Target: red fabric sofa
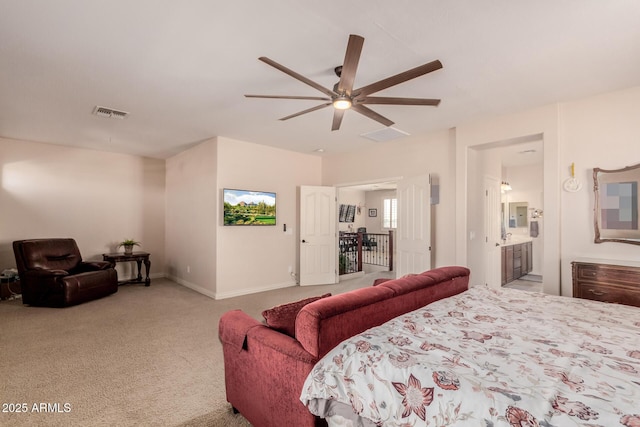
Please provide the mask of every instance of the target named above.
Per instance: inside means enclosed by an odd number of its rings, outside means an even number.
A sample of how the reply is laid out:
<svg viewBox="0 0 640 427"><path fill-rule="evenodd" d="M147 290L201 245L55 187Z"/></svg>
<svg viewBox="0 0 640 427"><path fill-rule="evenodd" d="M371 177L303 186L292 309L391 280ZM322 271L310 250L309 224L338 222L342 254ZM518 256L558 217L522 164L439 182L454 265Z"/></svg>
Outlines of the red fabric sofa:
<svg viewBox="0 0 640 427"><path fill-rule="evenodd" d="M254 427L278 427L285 426L308 427L326 426L325 421L312 415L299 399L304 381L318 360L339 343L348 338L400 315L422 307L434 301L461 293L468 288L470 270L464 267L452 266L434 269L423 273L377 283L373 286L319 299L306 305L299 311L295 320L295 337L280 332L253 318L240 310L234 310L224 314L219 321L219 336L223 348L225 371L226 397L236 413L240 412Z"/></svg>

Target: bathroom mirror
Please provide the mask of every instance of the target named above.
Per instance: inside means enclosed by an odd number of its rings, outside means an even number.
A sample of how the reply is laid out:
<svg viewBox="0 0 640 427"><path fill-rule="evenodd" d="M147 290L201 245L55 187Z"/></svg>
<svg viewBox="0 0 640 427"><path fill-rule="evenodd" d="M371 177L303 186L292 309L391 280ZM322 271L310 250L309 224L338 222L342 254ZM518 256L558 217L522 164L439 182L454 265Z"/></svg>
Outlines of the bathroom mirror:
<svg viewBox="0 0 640 427"><path fill-rule="evenodd" d="M616 242L640 245L640 230L638 226L638 183L640 179L640 164L615 170L607 170L599 168L593 169L595 203L594 212L595 243L610 242Z"/></svg>
<svg viewBox="0 0 640 427"><path fill-rule="evenodd" d="M510 202L509 207L508 224L509 228L519 228L528 226L527 218L528 206L528 202Z"/></svg>

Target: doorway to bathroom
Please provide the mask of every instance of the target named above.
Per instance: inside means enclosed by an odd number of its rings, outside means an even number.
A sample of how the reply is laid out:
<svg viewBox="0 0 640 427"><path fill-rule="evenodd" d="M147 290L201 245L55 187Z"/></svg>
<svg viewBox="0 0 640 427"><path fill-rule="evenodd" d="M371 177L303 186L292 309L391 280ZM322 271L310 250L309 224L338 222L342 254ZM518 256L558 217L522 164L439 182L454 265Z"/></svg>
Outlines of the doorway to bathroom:
<svg viewBox="0 0 640 427"><path fill-rule="evenodd" d="M492 287L515 287L541 291L543 287L544 231L543 222L544 214L544 170L543 141L539 134L528 137L479 146L472 150L477 176L484 176L484 188L468 189L484 195L484 211L481 216L483 224L473 225L474 220L470 219L472 229L476 226L483 229L482 239L476 239L475 247L478 253L483 253L485 283Z"/></svg>

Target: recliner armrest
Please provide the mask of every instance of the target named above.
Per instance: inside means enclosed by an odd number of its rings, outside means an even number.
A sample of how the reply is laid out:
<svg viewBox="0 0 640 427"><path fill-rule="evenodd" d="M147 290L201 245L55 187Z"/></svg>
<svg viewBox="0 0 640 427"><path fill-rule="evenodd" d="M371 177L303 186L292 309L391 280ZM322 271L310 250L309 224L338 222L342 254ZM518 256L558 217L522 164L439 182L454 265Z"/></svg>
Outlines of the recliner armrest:
<svg viewBox="0 0 640 427"><path fill-rule="evenodd" d="M78 272L87 272L91 271L104 270L112 267L111 263L104 261L84 261L79 263L74 270Z"/></svg>
<svg viewBox="0 0 640 427"><path fill-rule="evenodd" d="M69 275L69 272L62 270L56 270L38 269L34 269L25 272L24 274L28 277L37 278L60 277Z"/></svg>

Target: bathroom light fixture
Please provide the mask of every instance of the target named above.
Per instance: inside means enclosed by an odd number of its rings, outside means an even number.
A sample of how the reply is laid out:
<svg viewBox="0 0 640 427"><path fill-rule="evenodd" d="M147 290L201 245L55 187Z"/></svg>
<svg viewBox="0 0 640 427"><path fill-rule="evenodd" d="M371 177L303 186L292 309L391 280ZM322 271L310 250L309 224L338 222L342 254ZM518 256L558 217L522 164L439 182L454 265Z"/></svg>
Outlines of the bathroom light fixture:
<svg viewBox="0 0 640 427"><path fill-rule="evenodd" d="M507 181L502 181L501 186L501 192L504 193L513 189Z"/></svg>
<svg viewBox="0 0 640 427"><path fill-rule="evenodd" d="M339 96L333 100L333 107L339 110L344 110L348 109L352 106L352 102L350 98L345 95L341 95Z"/></svg>

